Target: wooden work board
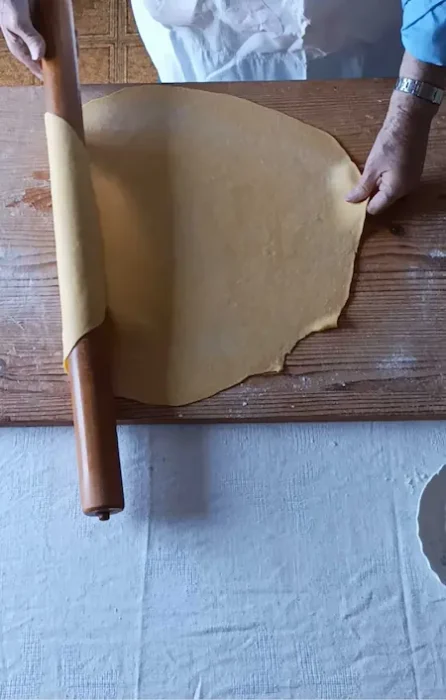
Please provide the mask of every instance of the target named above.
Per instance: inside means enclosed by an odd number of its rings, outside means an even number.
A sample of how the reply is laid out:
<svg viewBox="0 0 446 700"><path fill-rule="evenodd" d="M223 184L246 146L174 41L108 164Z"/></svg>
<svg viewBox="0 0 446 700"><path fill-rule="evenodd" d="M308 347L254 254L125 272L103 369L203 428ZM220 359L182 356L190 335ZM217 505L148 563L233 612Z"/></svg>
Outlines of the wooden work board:
<svg viewBox="0 0 446 700"><path fill-rule="evenodd" d="M446 107L434 122L423 182L418 192L395 206L385 217L367 220L357 264L351 298L340 319L339 328L311 336L301 342L288 357L282 374L254 377L210 399L182 408L150 407L118 398L118 419L128 422L226 421L278 421L422 418L446 417ZM61 329L46 145L43 118L43 94L41 88L0 88L0 425L61 424L71 421L68 381L62 369ZM392 81L366 81L223 84L200 87L246 98L303 120L334 135L361 168L383 120L392 87ZM110 93L118 87L85 87L84 100Z"/></svg>

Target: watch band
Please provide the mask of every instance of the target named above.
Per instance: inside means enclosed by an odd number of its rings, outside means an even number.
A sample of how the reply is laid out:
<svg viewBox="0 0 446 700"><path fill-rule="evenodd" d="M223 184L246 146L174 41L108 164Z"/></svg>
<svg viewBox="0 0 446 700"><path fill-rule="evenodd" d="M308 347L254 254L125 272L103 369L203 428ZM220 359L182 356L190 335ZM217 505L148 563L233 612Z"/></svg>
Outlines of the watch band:
<svg viewBox="0 0 446 700"><path fill-rule="evenodd" d="M425 82L408 78L399 78L395 86L395 90L410 94L414 96L436 105L440 105L443 99L444 94L444 90Z"/></svg>

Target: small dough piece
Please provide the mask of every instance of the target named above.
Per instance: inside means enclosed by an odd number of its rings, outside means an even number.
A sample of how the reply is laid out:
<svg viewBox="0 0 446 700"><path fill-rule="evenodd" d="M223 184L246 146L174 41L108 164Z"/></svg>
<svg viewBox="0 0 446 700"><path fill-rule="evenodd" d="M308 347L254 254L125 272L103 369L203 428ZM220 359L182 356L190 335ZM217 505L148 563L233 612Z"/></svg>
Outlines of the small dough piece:
<svg viewBox="0 0 446 700"><path fill-rule="evenodd" d="M341 146L328 134L275 111L230 96L169 86L132 87L84 106L85 126L104 243L107 301L114 329L113 364L115 394L153 404L183 405L207 397L254 374L281 370L285 355L307 334L334 326L349 294L355 257L365 218L366 205L346 204L344 196L358 180L360 173Z"/></svg>

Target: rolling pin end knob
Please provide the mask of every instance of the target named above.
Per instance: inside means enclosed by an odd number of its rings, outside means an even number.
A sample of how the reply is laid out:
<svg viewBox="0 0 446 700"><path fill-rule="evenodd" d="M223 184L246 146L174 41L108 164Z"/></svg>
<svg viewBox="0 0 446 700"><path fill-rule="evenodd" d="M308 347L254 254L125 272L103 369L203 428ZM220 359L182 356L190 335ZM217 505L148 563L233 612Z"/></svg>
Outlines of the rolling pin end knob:
<svg viewBox="0 0 446 700"><path fill-rule="evenodd" d="M102 511L97 514L97 518L98 517L100 521L108 521L110 518L110 512L108 511Z"/></svg>

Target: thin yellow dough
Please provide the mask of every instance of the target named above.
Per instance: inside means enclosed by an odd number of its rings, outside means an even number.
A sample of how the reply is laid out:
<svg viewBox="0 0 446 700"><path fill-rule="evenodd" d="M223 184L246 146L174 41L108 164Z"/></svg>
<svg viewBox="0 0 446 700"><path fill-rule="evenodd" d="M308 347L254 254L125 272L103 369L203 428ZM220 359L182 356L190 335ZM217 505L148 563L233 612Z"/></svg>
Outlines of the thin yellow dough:
<svg viewBox="0 0 446 700"><path fill-rule="evenodd" d="M365 205L346 204L344 196L358 180L360 173L341 146L328 134L282 114L230 96L168 86L147 86L127 89L85 105L84 116L93 185L97 201L104 249L107 303L113 324L113 377L115 394L154 404L182 405L208 397L254 374L281 370L285 355L307 334L334 326L349 294L355 256L365 219ZM65 354L91 326L91 314L70 316L62 303ZM102 280L97 272L97 297L84 267L77 271L76 294L85 281L89 302L81 301L83 307L106 305L100 299ZM67 144L76 138L68 125L61 121ZM67 264L58 258L59 275L66 274ZM61 279L65 297L69 285ZM51 133L56 118L48 120ZM80 247L91 245L84 237Z"/></svg>
<svg viewBox="0 0 446 700"><path fill-rule="evenodd" d="M65 121L52 114L46 113L45 120L51 176L51 184L59 289L62 313L64 360L78 340L90 330L103 322L106 308L106 296L103 245L99 231L99 217L92 185L88 152L74 131Z"/></svg>

